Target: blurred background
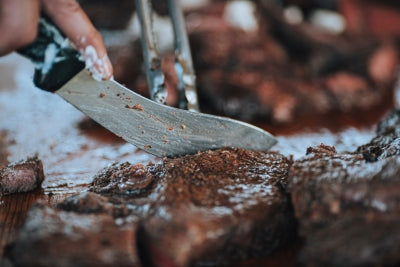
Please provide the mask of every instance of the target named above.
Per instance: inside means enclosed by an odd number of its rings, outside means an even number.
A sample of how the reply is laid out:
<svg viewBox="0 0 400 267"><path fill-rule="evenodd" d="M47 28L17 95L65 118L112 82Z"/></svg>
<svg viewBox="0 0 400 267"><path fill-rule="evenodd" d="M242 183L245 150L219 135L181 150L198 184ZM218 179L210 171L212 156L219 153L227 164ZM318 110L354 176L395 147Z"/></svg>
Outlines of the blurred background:
<svg viewBox="0 0 400 267"><path fill-rule="evenodd" d="M276 1L271 0L255 1L182 1L185 10L186 20L195 66L201 108L203 112L223 115L258 124L275 133L288 133L306 128L325 127L337 131L354 124L366 125L373 123L388 109L394 107L393 95L398 63L398 38L400 31L400 5L389 1L342 0L314 1L310 0ZM80 0L81 4L96 25L102 32L115 68L115 79L144 95L148 94L142 68L138 22L133 1L104 1ZM173 67L172 32L164 1L152 1L158 13L155 19L159 48L164 57L163 64L169 92L168 104L175 106L177 102L176 81Z"/></svg>

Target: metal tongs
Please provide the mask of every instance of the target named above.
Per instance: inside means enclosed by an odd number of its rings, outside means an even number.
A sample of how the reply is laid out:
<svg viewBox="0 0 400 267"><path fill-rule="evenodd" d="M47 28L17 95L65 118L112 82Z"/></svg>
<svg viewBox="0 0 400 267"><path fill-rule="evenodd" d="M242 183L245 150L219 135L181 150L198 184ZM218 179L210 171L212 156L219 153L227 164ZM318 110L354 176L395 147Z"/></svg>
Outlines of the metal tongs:
<svg viewBox="0 0 400 267"><path fill-rule="evenodd" d="M199 107L196 86L196 80L188 38L183 14L179 0L167 0L169 15L172 21L174 36L175 58L175 71L178 78L179 108L194 111L199 111ZM161 69L161 60L160 55L157 49L157 44L153 24L153 8L150 0L136 0L137 11L139 19L141 31L141 37L142 47L148 85L150 93L150 98L154 101L165 104L167 96L167 91L165 87L164 75Z"/></svg>

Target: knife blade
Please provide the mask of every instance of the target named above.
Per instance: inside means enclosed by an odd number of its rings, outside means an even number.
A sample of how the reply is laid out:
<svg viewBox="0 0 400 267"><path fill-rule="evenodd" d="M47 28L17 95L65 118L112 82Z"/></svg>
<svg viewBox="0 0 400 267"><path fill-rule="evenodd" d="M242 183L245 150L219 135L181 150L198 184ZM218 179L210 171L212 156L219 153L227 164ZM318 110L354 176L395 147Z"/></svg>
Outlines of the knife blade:
<svg viewBox="0 0 400 267"><path fill-rule="evenodd" d="M60 96L103 126L128 142L154 155L164 157L173 157L228 146L257 150L267 150L276 143L276 139L267 132L250 124L227 118L179 109L154 102L132 91L113 80L105 81L98 81L93 79L87 70L83 70L58 90L55 92Z"/></svg>
<svg viewBox="0 0 400 267"><path fill-rule="evenodd" d="M250 124L228 118L179 109L154 102L132 91L113 80L101 81L94 79L89 71L83 68L77 55L72 52L70 47L64 47L64 41L58 45L56 65L51 68L45 67L51 72L43 72L43 62L48 62L46 51L54 44L45 39L52 38L55 26L49 22L41 19L39 30L40 40L29 47L20 50L19 52L36 62L35 83L39 88L54 92L110 131L114 133L130 143L147 152L160 157L174 157L227 146L256 150L267 150L277 142L275 138L267 132ZM42 28L50 26L51 30ZM74 71L77 75L71 75Z"/></svg>

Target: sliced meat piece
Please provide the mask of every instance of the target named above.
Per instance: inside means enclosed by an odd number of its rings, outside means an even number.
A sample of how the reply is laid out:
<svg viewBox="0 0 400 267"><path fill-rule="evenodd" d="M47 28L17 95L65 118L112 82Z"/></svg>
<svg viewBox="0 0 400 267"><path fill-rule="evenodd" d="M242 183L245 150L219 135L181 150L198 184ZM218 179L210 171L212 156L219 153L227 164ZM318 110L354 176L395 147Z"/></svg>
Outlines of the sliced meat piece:
<svg viewBox="0 0 400 267"><path fill-rule="evenodd" d="M285 191L287 175L291 162L280 153L248 151L241 149L225 148L172 159L165 159L160 163L146 165L132 165L128 163L114 164L96 174L89 191L67 198L55 208L39 207L32 210L15 244L10 250L16 264L35 263L46 265L56 264L61 266L80 265L129 265L136 264L139 258L144 265L161 266L189 266L195 264L226 264L234 261L265 256L296 238L296 226L290 201ZM18 257L23 251L24 257Z"/></svg>
<svg viewBox="0 0 400 267"><path fill-rule="evenodd" d="M147 208L147 214L141 222L138 239L145 260L156 266L185 266L199 262L216 263L225 263L237 259L246 259L251 257L264 256L293 238L295 234L295 224L291 211L290 203L283 189L286 185L287 171L291 162L278 153L266 153L227 148L174 159L164 159L163 163L149 166L132 166L128 164L116 165L98 175L94 180L91 190L105 195L118 195L132 205L140 205Z"/></svg>
<svg viewBox="0 0 400 267"><path fill-rule="evenodd" d="M135 222L120 224L111 216L103 213L84 214L84 213L69 212L41 205L37 205L29 211L27 219L18 236L15 242L9 246L8 250L12 261L16 266L141 266L137 254L136 249Z"/></svg>
<svg viewBox="0 0 400 267"><path fill-rule="evenodd" d="M42 162L36 156L7 165L6 167L0 170L0 191L4 194L8 194L22 192L28 192L40 187L45 177L44 175L43 166Z"/></svg>
<svg viewBox="0 0 400 267"><path fill-rule="evenodd" d="M400 156L395 156L374 162L367 162L361 154L339 154L331 147L321 145L320 147L307 149L309 154L292 165L289 176L289 191L292 195L292 200L296 216L299 222L299 234L305 238L305 245L300 254L299 260L306 266L375 266L399 263L400 257L398 253L400 236L400 197L398 193L400 189Z"/></svg>
<svg viewBox="0 0 400 267"><path fill-rule="evenodd" d="M286 184L287 169L291 163L280 154L255 152L236 149L223 149L175 159L169 159L153 171L163 180L164 188L159 191L157 203L152 209L152 214L143 221L140 234L138 238L142 243L148 259L154 266L166 266L171 263L175 266L187 266L195 263L210 264L224 264L237 260L265 256L275 249L281 246L294 238L295 226L290 205L283 189Z"/></svg>
<svg viewBox="0 0 400 267"><path fill-rule="evenodd" d="M395 110L386 118L379 123L377 130L377 136L371 140L368 144L361 146L357 149L357 153L361 154L365 157L367 161L371 161L371 162L390 157L396 155L400 155L400 110Z"/></svg>

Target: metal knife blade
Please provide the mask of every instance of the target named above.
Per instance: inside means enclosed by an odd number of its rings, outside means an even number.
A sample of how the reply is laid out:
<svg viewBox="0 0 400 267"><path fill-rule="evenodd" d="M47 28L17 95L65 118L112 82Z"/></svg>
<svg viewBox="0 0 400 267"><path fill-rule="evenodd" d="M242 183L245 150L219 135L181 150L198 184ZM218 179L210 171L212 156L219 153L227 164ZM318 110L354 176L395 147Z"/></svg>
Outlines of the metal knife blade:
<svg viewBox="0 0 400 267"><path fill-rule="evenodd" d="M154 155L161 157L173 157L228 146L237 147L254 150L267 150L277 142L271 134L257 127L237 120L174 108L154 102L131 91L115 81L96 81L87 70L83 70L55 92L84 113L109 130L121 137L128 142Z"/></svg>

